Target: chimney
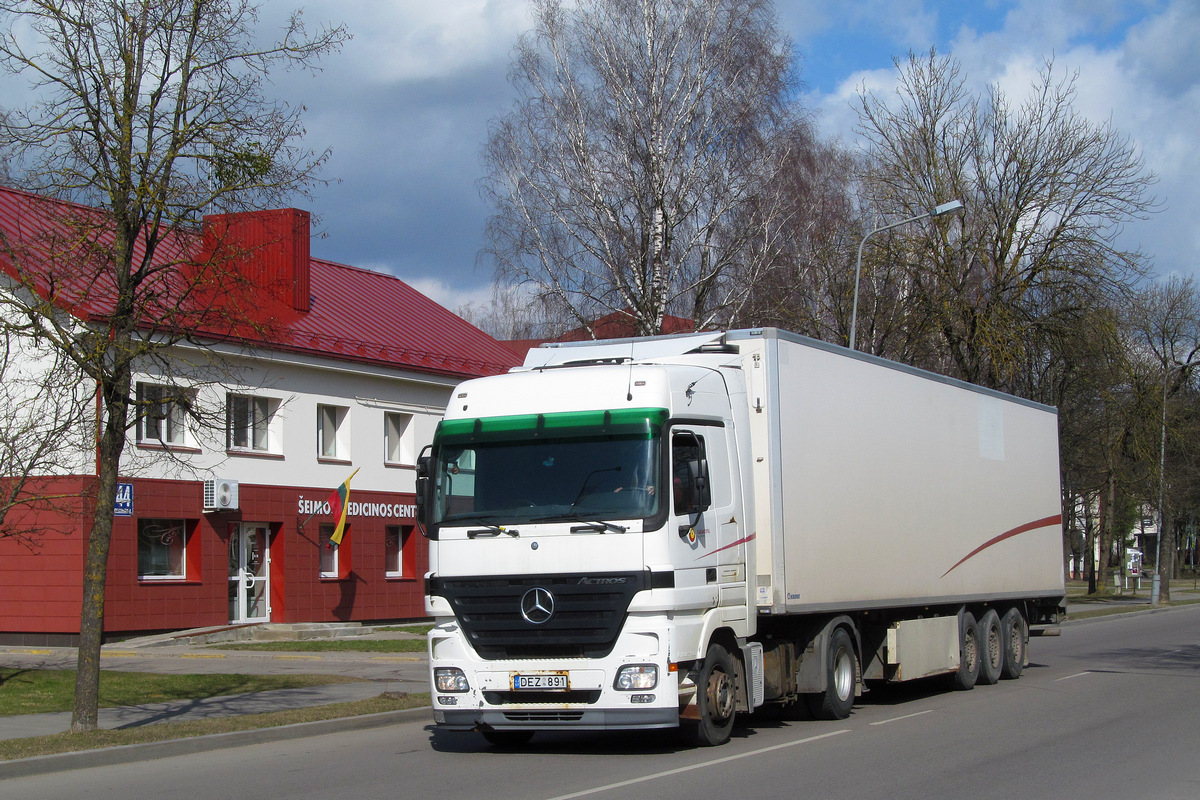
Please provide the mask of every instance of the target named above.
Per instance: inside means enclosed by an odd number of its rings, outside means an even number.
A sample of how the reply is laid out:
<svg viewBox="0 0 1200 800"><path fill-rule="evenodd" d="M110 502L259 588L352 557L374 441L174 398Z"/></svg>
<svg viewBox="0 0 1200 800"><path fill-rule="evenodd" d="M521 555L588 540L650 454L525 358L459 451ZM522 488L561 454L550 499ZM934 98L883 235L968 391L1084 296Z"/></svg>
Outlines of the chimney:
<svg viewBox="0 0 1200 800"><path fill-rule="evenodd" d="M310 272L310 213L302 210L287 208L205 216L203 220L204 239L210 243L210 252L219 253L238 262L244 274L256 285L269 291L280 300L298 311L309 311L311 303Z"/></svg>

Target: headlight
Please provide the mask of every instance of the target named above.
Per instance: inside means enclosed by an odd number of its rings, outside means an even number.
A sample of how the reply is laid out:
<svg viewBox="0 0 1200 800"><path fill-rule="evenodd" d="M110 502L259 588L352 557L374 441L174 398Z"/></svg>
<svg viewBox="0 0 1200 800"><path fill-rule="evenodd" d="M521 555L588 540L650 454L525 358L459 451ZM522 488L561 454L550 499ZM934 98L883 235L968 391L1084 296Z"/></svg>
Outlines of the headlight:
<svg viewBox="0 0 1200 800"><path fill-rule="evenodd" d="M624 691L647 690L654 689L657 684L657 665L626 665L619 670L614 684L615 689Z"/></svg>
<svg viewBox="0 0 1200 800"><path fill-rule="evenodd" d="M452 693L469 691L470 687L464 672L460 668L450 667L434 668L434 684L437 692Z"/></svg>

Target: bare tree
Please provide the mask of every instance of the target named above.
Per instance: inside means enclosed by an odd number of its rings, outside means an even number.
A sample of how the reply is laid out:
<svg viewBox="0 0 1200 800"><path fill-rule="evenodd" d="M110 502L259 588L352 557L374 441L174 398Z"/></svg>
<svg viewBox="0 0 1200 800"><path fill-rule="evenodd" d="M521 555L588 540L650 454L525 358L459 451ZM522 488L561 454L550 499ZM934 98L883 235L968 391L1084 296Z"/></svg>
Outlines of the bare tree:
<svg viewBox="0 0 1200 800"><path fill-rule="evenodd" d="M87 201L94 209L65 205L35 241L5 244L13 275L31 302L8 308L41 344L62 355L93 382L99 399L95 511L87 544L73 731L96 728L106 569L118 472L129 426L134 368L156 360L169 367L166 350L193 331L238 335L252 300L237 301L238 260L216 245L208 255L183 250L179 233L192 230L200 214L271 204L313 183L327 154L299 149L300 111L265 97L267 72L274 67L312 67L322 55L337 50L348 35L340 26L308 32L298 12L289 18L278 42L263 45L256 35L257 7L247 0L4 0L0 5L9 29L0 42L0 63L8 72L30 76L33 88L31 105L6 110L0 120L0 142L23 186L65 200ZM63 311L90 308L86 322Z"/></svg>
<svg viewBox="0 0 1200 800"><path fill-rule="evenodd" d="M489 223L490 251L501 279L553 297L575 317L572 327L583 327L611 311L630 313L640 334L660 333L667 312L692 318L698 326L730 319L744 302L751 285L778 252L782 209L775 180L798 123L789 97L793 86L789 45L780 35L768 0L583 0L569 5L558 0L534 0L535 29L518 42L510 77L519 97L513 112L493 122L484 156L487 177L481 188L496 210Z"/></svg>
<svg viewBox="0 0 1200 800"><path fill-rule="evenodd" d="M1146 194L1154 181L1132 143L1109 124L1094 124L1074 110L1075 77L1058 77L1050 62L1041 70L1028 98L1016 105L996 86L981 101L968 92L958 61L932 52L896 63L901 79L891 101L869 92L860 97L860 131L868 144L870 160L863 187L873 206L895 216L918 215L949 198L963 199L967 213L948 224L915 227L903 233L909 304L916 321L929 325L949 368L959 378L1007 389L1029 356L1024 352L1039 328L1068 324L1089 308L1108 305L1108 299L1145 273L1143 255L1122 250L1115 240L1121 224L1151 212L1154 201Z"/></svg>
<svg viewBox="0 0 1200 800"><path fill-rule="evenodd" d="M528 286L511 286L495 285L491 300L481 303L468 303L458 308L454 313L500 341L546 339L551 339L561 335L572 329L574 317L559 303L554 295L533 293Z"/></svg>
<svg viewBox="0 0 1200 800"><path fill-rule="evenodd" d="M1191 279L1174 277L1163 283L1151 286L1137 293L1129 307L1126 326L1130 340L1131 358L1137 366L1134 378L1143 388L1143 393L1158 402L1146 402L1153 412L1145 414L1144 424L1158 435L1145 437L1154 439L1158 447L1154 457L1147 459L1147 473L1157 485L1149 487L1143 496L1159 509L1158 526L1158 550L1162 561L1155 564L1161 579L1161 599L1169 602L1171 581L1175 572L1174 518L1183 494L1181 488L1195 481L1187 467L1191 455L1189 446L1174 446L1179 428L1174 424L1190 417L1191 393L1200 364L1200 295ZM1186 406L1171 414L1171 399L1182 393Z"/></svg>

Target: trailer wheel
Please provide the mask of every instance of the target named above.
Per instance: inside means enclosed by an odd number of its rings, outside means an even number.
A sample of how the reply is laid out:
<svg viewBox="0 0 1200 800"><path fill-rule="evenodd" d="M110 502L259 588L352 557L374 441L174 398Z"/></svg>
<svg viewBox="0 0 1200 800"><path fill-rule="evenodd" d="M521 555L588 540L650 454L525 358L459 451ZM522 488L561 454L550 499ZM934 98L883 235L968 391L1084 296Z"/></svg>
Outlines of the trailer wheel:
<svg viewBox="0 0 1200 800"><path fill-rule="evenodd" d="M491 744L500 748L514 748L522 746L530 742L534 735L534 731L520 730L485 730L480 733Z"/></svg>
<svg viewBox="0 0 1200 800"><path fill-rule="evenodd" d="M978 622L978 640L980 652L980 667L978 682L985 685L994 685L1000 678L1005 658L1005 646L1002 634L999 614L993 609L989 609Z"/></svg>
<svg viewBox="0 0 1200 800"><path fill-rule="evenodd" d="M960 613L960 665L957 671L951 674L951 687L956 690L969 690L973 688L979 676L980 668L979 630L973 614L965 609Z"/></svg>
<svg viewBox="0 0 1200 800"><path fill-rule="evenodd" d="M699 718L685 733L693 744L700 746L719 746L729 740L734 724L736 708L736 665L733 657L720 643L710 645L696 681Z"/></svg>
<svg viewBox="0 0 1200 800"><path fill-rule="evenodd" d="M1018 608L1011 608L1003 617L1001 621L1001 636L1003 644L1003 664L1000 676L1005 679L1015 679L1021 676L1026 658L1026 621Z"/></svg>
<svg viewBox="0 0 1200 800"><path fill-rule="evenodd" d="M806 695L810 713L817 719L838 720L847 718L853 706L857 673L857 660L852 640L845 628L837 628L830 638L826 666L826 689L823 693Z"/></svg>

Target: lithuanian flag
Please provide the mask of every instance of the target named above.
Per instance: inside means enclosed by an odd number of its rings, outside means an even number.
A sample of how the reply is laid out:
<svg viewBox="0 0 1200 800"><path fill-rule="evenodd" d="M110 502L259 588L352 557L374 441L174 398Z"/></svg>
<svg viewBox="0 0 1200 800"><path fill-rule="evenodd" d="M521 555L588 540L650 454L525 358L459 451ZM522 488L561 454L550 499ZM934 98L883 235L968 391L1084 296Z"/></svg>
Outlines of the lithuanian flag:
<svg viewBox="0 0 1200 800"><path fill-rule="evenodd" d="M346 522L350 482L359 470L357 468L338 488L333 491L327 502L330 508L330 513L336 521L336 525L328 546L340 545L343 537Z"/></svg>

